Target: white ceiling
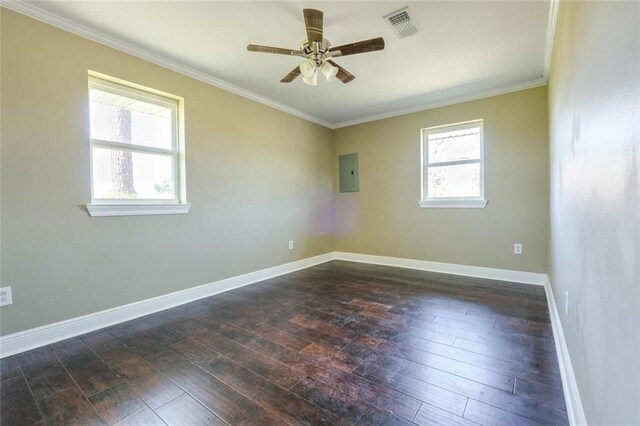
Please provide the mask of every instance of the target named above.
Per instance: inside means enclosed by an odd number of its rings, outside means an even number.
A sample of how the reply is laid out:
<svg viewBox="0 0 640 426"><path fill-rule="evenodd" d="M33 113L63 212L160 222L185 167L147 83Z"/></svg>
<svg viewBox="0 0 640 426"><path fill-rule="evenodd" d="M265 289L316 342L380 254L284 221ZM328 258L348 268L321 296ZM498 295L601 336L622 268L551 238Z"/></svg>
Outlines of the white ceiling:
<svg viewBox="0 0 640 426"><path fill-rule="evenodd" d="M463 99L476 97L510 88L533 86L545 81L551 7L551 0L531 1L505 1L344 2L338 1L313 2L177 1L61 1L29 2L28 7L33 10L44 10L50 22L58 17L66 18L66 23L80 24L114 39L213 78L215 82L229 83L249 95L329 126L335 127ZM386 48L382 51L340 58L336 61L357 77L346 86L338 81L327 82L320 79L316 87L307 86L299 79L288 85L278 81L300 62L300 58L248 52L245 46L250 43L297 49L305 34L302 10L305 6L324 10L325 34L334 46L379 36L385 38ZM382 16L409 4L421 28L419 33L409 38L398 40Z"/></svg>

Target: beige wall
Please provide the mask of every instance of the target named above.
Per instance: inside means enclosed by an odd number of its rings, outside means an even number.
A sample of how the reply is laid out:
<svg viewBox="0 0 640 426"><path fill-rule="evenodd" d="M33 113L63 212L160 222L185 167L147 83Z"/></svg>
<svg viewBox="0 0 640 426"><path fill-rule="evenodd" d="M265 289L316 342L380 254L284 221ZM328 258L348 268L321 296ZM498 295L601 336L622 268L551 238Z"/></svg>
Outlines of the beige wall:
<svg viewBox="0 0 640 426"><path fill-rule="evenodd" d="M228 277L332 251L332 151L330 130L248 100L4 9L1 22L2 50L2 165L1 170L2 284L13 288L14 305L1 308L1 331L3 335L199 285ZM186 165L188 201L193 205L188 215L91 218L81 206L90 201L89 174L87 73L89 69L184 97L186 117ZM295 250L288 251L289 239L295 240Z"/></svg>
<svg viewBox="0 0 640 426"><path fill-rule="evenodd" d="M558 306L565 310L565 291L569 291L569 315L560 314L588 423L594 425L640 425L640 170L640 2L561 2L549 87L549 102L551 149L551 221L550 276Z"/></svg>
<svg viewBox="0 0 640 426"><path fill-rule="evenodd" d="M546 272L548 224L548 144L546 87L509 94L425 111L340 129L334 132L334 168L339 154L359 152L360 192L336 194L336 249L342 251L534 272ZM485 195L489 202L484 209L444 209L420 208L420 128L467 121L484 118L485 154ZM512 254L515 242L524 243L524 254L520 256Z"/></svg>

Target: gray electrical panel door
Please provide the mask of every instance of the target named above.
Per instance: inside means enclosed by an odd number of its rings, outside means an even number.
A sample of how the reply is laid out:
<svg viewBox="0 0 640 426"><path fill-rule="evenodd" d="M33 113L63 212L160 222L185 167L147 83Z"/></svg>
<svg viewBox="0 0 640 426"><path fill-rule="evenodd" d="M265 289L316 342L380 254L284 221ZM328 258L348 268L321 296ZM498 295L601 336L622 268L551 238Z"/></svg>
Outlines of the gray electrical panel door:
<svg viewBox="0 0 640 426"><path fill-rule="evenodd" d="M358 153L352 153L339 156L339 180L340 192L359 192L358 162Z"/></svg>

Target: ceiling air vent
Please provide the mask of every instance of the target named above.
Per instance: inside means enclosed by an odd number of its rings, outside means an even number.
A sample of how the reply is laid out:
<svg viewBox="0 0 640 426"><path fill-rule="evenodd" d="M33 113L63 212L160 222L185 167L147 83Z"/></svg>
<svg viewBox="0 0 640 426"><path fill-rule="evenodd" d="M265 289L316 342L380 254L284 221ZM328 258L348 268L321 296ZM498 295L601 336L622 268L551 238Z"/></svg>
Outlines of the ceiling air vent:
<svg viewBox="0 0 640 426"><path fill-rule="evenodd" d="M415 34L419 31L419 28L416 20L408 6L386 15L383 17L390 25L396 35L399 39L406 38Z"/></svg>

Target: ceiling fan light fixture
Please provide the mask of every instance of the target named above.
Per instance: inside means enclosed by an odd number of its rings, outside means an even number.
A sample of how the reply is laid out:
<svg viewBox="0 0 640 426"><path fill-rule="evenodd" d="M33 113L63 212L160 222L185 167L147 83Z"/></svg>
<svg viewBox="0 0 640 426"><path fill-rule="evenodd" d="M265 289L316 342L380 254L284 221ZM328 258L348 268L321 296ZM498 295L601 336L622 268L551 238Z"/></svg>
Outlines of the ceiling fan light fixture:
<svg viewBox="0 0 640 426"><path fill-rule="evenodd" d="M328 62L327 61L322 65L321 70L327 80L327 81L331 81L332 78L335 77L338 72L338 68L332 65Z"/></svg>
<svg viewBox="0 0 640 426"><path fill-rule="evenodd" d="M316 86L317 84L317 73L314 69L314 72L309 76L304 76L303 78L303 82L311 86Z"/></svg>
<svg viewBox="0 0 640 426"><path fill-rule="evenodd" d="M324 14L320 10L305 8L303 12L307 37L301 44L298 50L251 44L247 46L247 51L300 57L304 60L280 80L281 83L290 83L302 75L305 85L317 86L317 76L321 71L328 81L335 77L345 84L350 82L356 77L332 60L336 57L339 57L383 50L385 46L384 39L379 37L338 46L333 46L324 36ZM404 9L401 12L408 14Z"/></svg>
<svg viewBox="0 0 640 426"><path fill-rule="evenodd" d="M316 67L317 69L315 62L310 59L305 59L299 66L300 71L305 78L311 78L316 72Z"/></svg>

